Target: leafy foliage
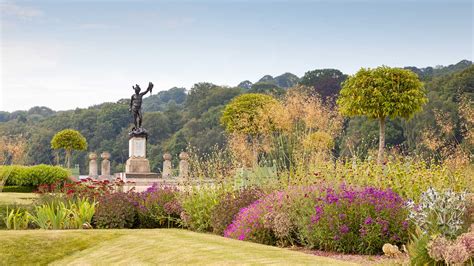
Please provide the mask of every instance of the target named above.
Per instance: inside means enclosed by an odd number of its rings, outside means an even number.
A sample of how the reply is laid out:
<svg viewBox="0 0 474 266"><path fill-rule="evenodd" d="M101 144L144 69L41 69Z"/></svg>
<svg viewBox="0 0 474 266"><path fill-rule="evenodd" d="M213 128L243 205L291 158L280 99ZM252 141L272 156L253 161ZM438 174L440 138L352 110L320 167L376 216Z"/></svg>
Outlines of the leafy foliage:
<svg viewBox="0 0 474 266"><path fill-rule="evenodd" d="M42 165L28 166L21 166L17 165L9 166L0 166L0 180L6 179L6 185L15 186L36 186L44 184L53 184L57 182L61 182L67 180L70 174L68 170L58 166L54 166L46 165L40 164Z"/></svg>
<svg viewBox="0 0 474 266"><path fill-rule="evenodd" d="M94 221L95 225L99 228L133 228L136 224L137 215L135 207L133 203L133 197L131 193L118 192L116 193L108 194L101 197L98 202L98 206L95 213L94 217Z"/></svg>
<svg viewBox="0 0 474 266"><path fill-rule="evenodd" d="M406 199L410 199L417 202L422 194L431 187L443 191L450 188L457 192L469 189L473 186L473 180L469 174L458 170L452 171L445 165L428 163L419 158L403 157L390 157L387 163L383 166L376 164L374 160L368 161L355 161L337 162L335 169L332 166L319 168L316 175L320 176L325 179L337 182L344 182L359 186L371 186L388 189L389 188Z"/></svg>
<svg viewBox="0 0 474 266"><path fill-rule="evenodd" d="M311 88L312 89L308 92L313 95L318 95L325 99L336 96L339 92L341 88L341 83L348 77L340 71L335 69L316 69L318 70L307 71L298 84Z"/></svg>
<svg viewBox="0 0 474 266"><path fill-rule="evenodd" d="M238 133L252 135L257 135L263 131L258 120L261 110L265 109L268 105L277 103L275 99L270 96L261 94L244 94L237 97L228 104L223 112L221 120L222 124L224 125L227 132L232 133L236 132Z"/></svg>
<svg viewBox="0 0 474 266"><path fill-rule="evenodd" d="M204 232L207 231L209 232L213 230L211 222L211 218L214 207L218 204L219 196L222 192L221 190L211 187L204 187L196 187L184 194L181 199L183 211L181 217L184 226L192 230Z"/></svg>
<svg viewBox="0 0 474 266"><path fill-rule="evenodd" d="M351 116L366 116L370 118L377 119L388 117L394 118L397 117L409 118L416 112L421 110L422 106L427 102L426 93L421 82L413 72L406 70L382 66L374 69L361 69L354 75L349 77L344 83L337 102L342 113Z"/></svg>
<svg viewBox="0 0 474 266"><path fill-rule="evenodd" d="M279 97L285 94L285 90L275 84L266 82L259 82L254 84L253 84L251 88L247 91L250 93L258 93L271 95L277 97Z"/></svg>

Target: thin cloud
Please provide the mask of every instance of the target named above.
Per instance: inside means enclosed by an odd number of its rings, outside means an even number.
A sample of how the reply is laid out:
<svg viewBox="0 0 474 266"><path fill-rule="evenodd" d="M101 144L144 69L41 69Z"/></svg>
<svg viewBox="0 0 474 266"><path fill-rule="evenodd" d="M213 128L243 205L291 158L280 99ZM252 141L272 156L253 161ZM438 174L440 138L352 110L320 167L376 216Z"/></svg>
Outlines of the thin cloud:
<svg viewBox="0 0 474 266"><path fill-rule="evenodd" d="M113 28L115 28L115 26L110 25L106 24L96 23L83 23L85 24L80 24L78 27L78 29L87 30L105 30Z"/></svg>
<svg viewBox="0 0 474 266"><path fill-rule="evenodd" d="M45 13L41 10L33 7L25 6L21 6L17 4L13 3L7 3L9 2L5 3L0 3L0 13L4 16L8 16L23 20L30 20L38 17L42 17Z"/></svg>

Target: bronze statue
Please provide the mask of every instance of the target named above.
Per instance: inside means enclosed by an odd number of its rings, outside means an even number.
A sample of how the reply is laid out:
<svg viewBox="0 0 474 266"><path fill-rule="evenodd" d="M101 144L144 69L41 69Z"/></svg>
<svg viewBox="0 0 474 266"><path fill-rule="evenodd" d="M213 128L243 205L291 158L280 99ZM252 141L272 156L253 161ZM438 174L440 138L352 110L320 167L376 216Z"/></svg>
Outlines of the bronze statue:
<svg viewBox="0 0 474 266"><path fill-rule="evenodd" d="M142 127L142 123L143 117L141 108L142 102L142 98L145 94L149 92L152 93L153 83L149 81L148 89L144 92L140 93L141 89L138 84L137 85L131 87L135 90L135 94L132 95L131 98L129 111L132 112L134 121L134 126L132 130L129 134L131 136L147 136L146 130Z"/></svg>

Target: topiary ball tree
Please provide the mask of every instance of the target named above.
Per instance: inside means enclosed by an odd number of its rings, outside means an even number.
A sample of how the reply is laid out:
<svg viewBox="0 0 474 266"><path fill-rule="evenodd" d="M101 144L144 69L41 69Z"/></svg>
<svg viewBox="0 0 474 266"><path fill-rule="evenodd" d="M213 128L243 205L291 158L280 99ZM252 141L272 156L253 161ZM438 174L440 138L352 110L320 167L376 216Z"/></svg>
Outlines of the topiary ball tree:
<svg viewBox="0 0 474 266"><path fill-rule="evenodd" d="M343 84L337 102L341 113L348 116L366 116L369 118L378 120L379 124L379 147L377 160L380 165L382 163L385 143L385 123L387 118L392 118L401 117L407 119L411 118L414 114L422 109L422 107L428 100L422 83L414 72L404 69L382 66L374 69L369 69L361 68L356 74L349 77Z"/></svg>
<svg viewBox="0 0 474 266"><path fill-rule="evenodd" d="M268 118L262 118L262 111L266 108L270 108L272 105L280 103L275 99L269 95L254 93L249 93L247 94L243 94L235 98L229 103L226 106L221 117L221 122L227 133L235 133L247 135L252 139L252 143L254 156L254 163L257 163L258 154L256 149L258 136L271 131L272 125L271 121L262 121Z"/></svg>
<svg viewBox="0 0 474 266"><path fill-rule="evenodd" d="M66 160L67 168L70 168L70 163L73 150L87 150L87 142L80 132L72 129L66 129L56 133L51 141L51 147L54 149L64 149L66 152Z"/></svg>

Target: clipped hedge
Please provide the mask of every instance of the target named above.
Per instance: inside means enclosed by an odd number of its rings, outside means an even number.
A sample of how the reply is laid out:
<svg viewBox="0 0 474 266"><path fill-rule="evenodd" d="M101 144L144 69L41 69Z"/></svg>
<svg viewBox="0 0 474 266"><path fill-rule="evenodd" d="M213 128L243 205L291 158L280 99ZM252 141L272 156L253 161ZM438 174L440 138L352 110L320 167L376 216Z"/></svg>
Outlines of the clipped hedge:
<svg viewBox="0 0 474 266"><path fill-rule="evenodd" d="M8 186L33 186L35 187L42 184L52 184L59 181L66 180L70 175L69 171L61 167L41 164L40 165L30 166L22 166L18 165L6 166L0 166L0 180L7 178L5 185Z"/></svg>
<svg viewBox="0 0 474 266"><path fill-rule="evenodd" d="M25 193L31 193L35 191L36 189L36 187L32 186L4 186L2 190L2 192L8 192Z"/></svg>

